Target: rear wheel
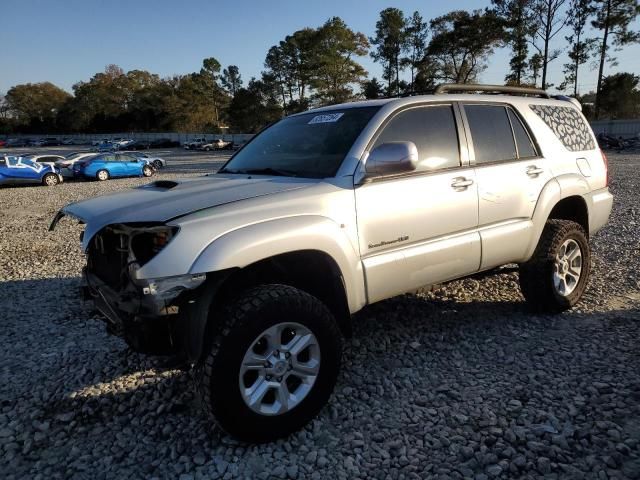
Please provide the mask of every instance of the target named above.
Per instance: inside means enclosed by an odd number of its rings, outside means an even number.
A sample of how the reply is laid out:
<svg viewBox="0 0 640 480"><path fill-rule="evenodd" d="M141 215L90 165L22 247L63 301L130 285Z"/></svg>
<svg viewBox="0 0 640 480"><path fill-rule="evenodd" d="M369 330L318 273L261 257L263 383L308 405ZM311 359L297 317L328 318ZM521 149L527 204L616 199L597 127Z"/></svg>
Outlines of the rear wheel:
<svg viewBox="0 0 640 480"><path fill-rule="evenodd" d="M559 312L569 309L578 303L587 286L590 270L590 249L585 231L578 223L571 221L554 219L547 222L532 258L527 262L520 265L520 283L522 294L534 310L545 312Z"/></svg>
<svg viewBox="0 0 640 480"><path fill-rule="evenodd" d="M146 177L151 177L154 173L154 172L153 168L149 165L145 165L142 170L143 176Z"/></svg>
<svg viewBox="0 0 640 480"><path fill-rule="evenodd" d="M98 181L105 181L109 179L110 177L109 173L107 170L101 169L103 170L99 170L96 174L96 177Z"/></svg>
<svg viewBox="0 0 640 480"><path fill-rule="evenodd" d="M60 182L59 176L53 173L47 173L43 178L42 183L43 181L43 185L48 186L55 186L59 184Z"/></svg>
<svg viewBox="0 0 640 480"><path fill-rule="evenodd" d="M227 308L219 319L218 330L199 370L199 388L206 411L222 430L242 440L253 442L271 441L296 431L313 419L327 402L333 390L339 372L342 344L341 334L336 321L324 304L314 297L293 287L281 285L265 285L248 290Z"/></svg>
<svg viewBox="0 0 640 480"><path fill-rule="evenodd" d="M163 166L161 161L159 160L155 160L153 163L154 167L158 170L162 168Z"/></svg>

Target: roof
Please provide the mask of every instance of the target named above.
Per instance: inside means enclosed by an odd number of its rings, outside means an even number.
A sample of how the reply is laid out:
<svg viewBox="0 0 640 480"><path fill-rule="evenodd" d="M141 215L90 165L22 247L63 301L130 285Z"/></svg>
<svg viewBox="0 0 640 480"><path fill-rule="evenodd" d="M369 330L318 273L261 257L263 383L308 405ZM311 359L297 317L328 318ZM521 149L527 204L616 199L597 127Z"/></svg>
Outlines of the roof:
<svg viewBox="0 0 640 480"><path fill-rule="evenodd" d="M492 103L496 102L514 104L526 102L528 104L534 103L566 106L570 102L575 108L582 110L581 105L576 99L564 96L551 96L545 90L532 87L479 84L466 84L446 83L437 86L432 93L422 95L418 94L404 97L359 101L340 104L313 109L308 112L331 111L337 109L380 106L393 103L399 106L416 103L421 103L431 101L451 101ZM452 92L469 92L461 94ZM480 95L476 92L486 92ZM541 100L552 100L547 102Z"/></svg>
<svg viewBox="0 0 640 480"><path fill-rule="evenodd" d="M449 101L466 102L499 103L504 103L516 105L526 105L533 104L563 106L572 106L578 109L580 104L574 99L568 97L556 98L543 98L530 96L514 95L492 94L471 94L467 93L451 94L446 93L442 94L435 94L415 95L404 97L357 101L321 107L300 113L309 113L339 110L364 107L381 106L393 103L396 107L427 102L445 102Z"/></svg>

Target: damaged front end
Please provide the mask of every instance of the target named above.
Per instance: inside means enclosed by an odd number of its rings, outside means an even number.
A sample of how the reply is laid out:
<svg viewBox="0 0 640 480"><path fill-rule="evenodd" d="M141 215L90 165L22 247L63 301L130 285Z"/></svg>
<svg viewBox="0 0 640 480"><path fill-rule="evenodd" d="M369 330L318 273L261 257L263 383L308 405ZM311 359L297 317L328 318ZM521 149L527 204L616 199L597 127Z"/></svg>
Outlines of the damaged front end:
<svg viewBox="0 0 640 480"><path fill-rule="evenodd" d="M96 307L107 319L109 332L123 337L132 348L143 353L160 354L170 354L178 351L182 342L176 324L184 304L189 301L189 295L206 281L206 274L191 274L153 279L139 279L138 274L139 269L153 259L178 233L178 228L160 224L115 224L106 226L96 233L86 244L87 264L83 272L85 283L84 287L85 297L93 299Z"/></svg>

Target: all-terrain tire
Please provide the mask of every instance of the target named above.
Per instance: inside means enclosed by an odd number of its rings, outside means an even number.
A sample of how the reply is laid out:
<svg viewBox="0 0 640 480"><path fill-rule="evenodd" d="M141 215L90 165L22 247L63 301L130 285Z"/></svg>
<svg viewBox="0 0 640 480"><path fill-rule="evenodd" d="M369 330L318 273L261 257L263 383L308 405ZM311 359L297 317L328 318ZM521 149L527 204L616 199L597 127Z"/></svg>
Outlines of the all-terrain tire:
<svg viewBox="0 0 640 480"><path fill-rule="evenodd" d="M273 284L251 288L244 292L234 301L224 308L216 322L216 330L202 361L196 369L195 378L205 412L225 432L241 440L251 442L269 442L288 435L300 429L316 416L327 402L334 388L341 363L342 341L341 332L335 319L326 306L315 297L290 286ZM242 397L240 382L240 368L246 352L267 328L289 321L300 324L315 335L320 352L320 367L312 388L299 403L285 413L272 415L263 415L251 409Z"/></svg>
<svg viewBox="0 0 640 480"><path fill-rule="evenodd" d="M582 226L575 222L567 220L552 219L547 221L539 242L531 259L520 265L519 282L522 293L529 305L534 311L552 313L558 313L571 308L579 301L587 286L590 272L590 249L586 234ZM581 270L577 283L569 294L564 295L560 293L554 281L554 273L556 266L556 258L561 248L568 240L573 240L580 248L582 257Z"/></svg>

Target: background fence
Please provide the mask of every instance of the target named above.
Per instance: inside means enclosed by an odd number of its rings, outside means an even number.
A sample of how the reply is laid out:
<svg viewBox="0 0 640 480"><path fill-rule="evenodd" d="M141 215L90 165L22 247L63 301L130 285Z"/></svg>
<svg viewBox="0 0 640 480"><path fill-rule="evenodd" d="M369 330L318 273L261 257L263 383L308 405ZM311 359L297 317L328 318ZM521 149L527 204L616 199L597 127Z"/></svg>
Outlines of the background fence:
<svg viewBox="0 0 640 480"><path fill-rule="evenodd" d="M237 143L243 143L250 139L254 134L221 134L199 133L187 133L165 132L157 133L139 132L131 133L123 132L121 133L99 134L14 134L6 136L9 138L29 138L33 139L51 137L59 139L71 139L78 144L90 144L91 142L105 139L110 140L117 138L123 138L150 141L162 138L167 138L182 143L194 140L198 138L204 138L209 141L220 139Z"/></svg>
<svg viewBox="0 0 640 480"><path fill-rule="evenodd" d="M640 119L634 120L603 120L590 122L592 128L595 134L604 133L616 137L621 136L625 138L636 136L640 133Z"/></svg>

